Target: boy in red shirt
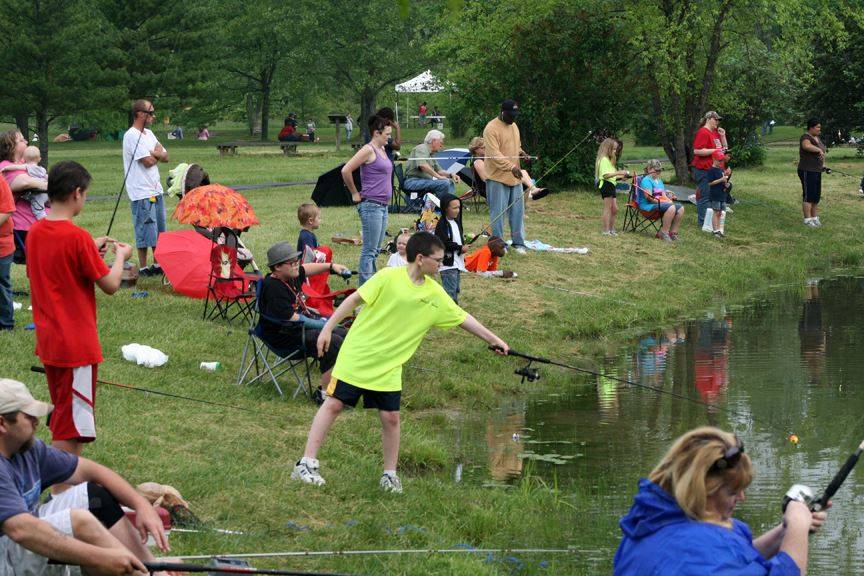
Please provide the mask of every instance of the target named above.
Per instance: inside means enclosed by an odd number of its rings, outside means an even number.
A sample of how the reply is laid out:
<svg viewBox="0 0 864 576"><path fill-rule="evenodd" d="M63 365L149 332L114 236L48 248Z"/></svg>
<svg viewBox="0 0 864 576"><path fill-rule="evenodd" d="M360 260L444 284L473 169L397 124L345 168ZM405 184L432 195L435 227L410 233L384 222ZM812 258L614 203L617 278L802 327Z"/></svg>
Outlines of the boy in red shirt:
<svg viewBox="0 0 864 576"><path fill-rule="evenodd" d="M488 239L486 246L477 251L466 256L465 261L465 266L468 271L478 273L498 271L498 260L506 254L506 243L499 237L493 236ZM507 277L512 277L512 272L508 271L502 271L509 274L501 274Z"/></svg>
<svg viewBox="0 0 864 576"><path fill-rule="evenodd" d="M88 232L74 225L72 221L83 209L91 177L84 167L72 160L56 163L50 170L47 191L52 207L51 214L33 225L26 239L27 266L36 332L36 353L44 364L52 403L56 406L48 424L52 432L52 446L80 456L84 443L95 440L94 403L98 364L103 360L96 326L96 308L94 284L107 294L112 294L119 289L124 263L132 253L131 246L106 237L93 239ZM111 243L116 255L112 268L108 268L101 258Z"/></svg>
<svg viewBox="0 0 864 576"><path fill-rule="evenodd" d="M15 250L13 235L13 225L11 217L16 208L11 190L5 180L0 177L0 331L10 330L14 327L11 273L11 267Z"/></svg>

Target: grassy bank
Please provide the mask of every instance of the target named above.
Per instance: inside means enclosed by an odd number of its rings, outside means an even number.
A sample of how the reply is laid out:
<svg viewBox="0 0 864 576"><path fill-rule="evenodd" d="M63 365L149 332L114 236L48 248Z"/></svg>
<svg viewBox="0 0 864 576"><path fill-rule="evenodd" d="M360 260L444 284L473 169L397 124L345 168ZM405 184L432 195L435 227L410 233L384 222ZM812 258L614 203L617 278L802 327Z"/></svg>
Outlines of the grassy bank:
<svg viewBox="0 0 864 576"><path fill-rule="evenodd" d="M583 551L615 542L614 520L601 519L610 529L602 536L595 528L599 519L579 513L590 495L557 488L528 473L510 489L456 484L447 473L457 451L441 435L454 411L487 410L502 395L521 392L512 362L494 357L477 341L460 331L432 332L405 373L402 467L406 493L398 498L378 493L380 446L377 416L357 410L341 418L320 455L328 485L321 490L289 483L288 475L301 450L314 407L302 401L280 400L269 386L239 389L234 384L246 329L200 321L202 302L175 296L155 279L142 279L138 284L150 297L132 300L130 290L98 298L100 330L106 359L99 372L104 379L260 409L258 415L216 409L104 387L99 390L99 440L86 453L115 467L135 482L153 480L177 486L202 518L216 526L247 531L249 536L174 535L175 552L186 554L254 550L450 547L461 543L479 547L575 547ZM516 348L589 366L625 334L692 315L716 302L734 302L774 284L794 282L838 268L859 266L864 256L859 220L863 208L854 178L824 176L822 229L802 226L794 147L771 147L766 167L736 173L736 195L743 201L727 219L727 239L720 241L695 229L695 207L688 205L681 243L665 244L646 234L600 235L600 199L587 191L563 191L528 207L527 234L555 246L589 246L589 255L544 254L508 255L504 263L520 274L514 282L467 277L463 281L462 305ZM313 179L349 155L336 156L327 145L310 146L297 158L282 158L278 148L241 150L239 157L220 159L212 143L185 142L168 146L173 160L202 163L214 181L232 185ZM282 562L272 566L368 573L509 574L514 564L506 559L464 556L395 556ZM51 148L51 161L73 157L94 172L93 196L79 222L95 235L104 234L122 178L119 146L102 143L76 143ZM247 193L262 223L243 237L260 261L271 243L297 236L296 206L310 195L311 186L254 190ZM26 297L15 332L0 335L0 375L25 380L39 397L48 398L43 379L27 371L36 361ZM527 573L591 573L610 565L608 556L595 561L582 552L567 556L520 556ZM119 347L132 341L153 346L171 356L167 366L149 371L123 361ZM325 209L318 237L325 244L333 234L358 235L359 222L352 208ZM846 149L829 153L829 165L848 173L861 173L864 163ZM124 196L112 236L132 242L128 203ZM360 248L336 245L335 260L356 268ZM466 231L478 231L488 220L487 212L468 212L464 219ZM545 387L573 386L568 374L549 372ZM198 362L220 360L225 372L200 372ZM410 215L391 215L389 230L412 223ZM23 270L17 266L12 277L16 288L28 287ZM632 157L648 158L650 150L640 149Z"/></svg>

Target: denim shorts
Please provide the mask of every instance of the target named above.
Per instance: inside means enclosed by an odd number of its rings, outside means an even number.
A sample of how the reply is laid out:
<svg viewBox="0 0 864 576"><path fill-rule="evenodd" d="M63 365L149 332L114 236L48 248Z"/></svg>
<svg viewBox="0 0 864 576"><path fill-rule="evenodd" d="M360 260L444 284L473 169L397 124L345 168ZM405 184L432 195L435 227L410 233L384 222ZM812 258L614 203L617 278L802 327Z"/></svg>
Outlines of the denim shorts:
<svg viewBox="0 0 864 576"><path fill-rule="evenodd" d="M166 230L166 218L163 194L155 196L155 202L148 198L131 202L131 207L136 244L137 248L156 247L158 235Z"/></svg>
<svg viewBox="0 0 864 576"><path fill-rule="evenodd" d="M712 201L709 203L709 207L715 212L721 212L725 210L726 208L726 203L724 202Z"/></svg>

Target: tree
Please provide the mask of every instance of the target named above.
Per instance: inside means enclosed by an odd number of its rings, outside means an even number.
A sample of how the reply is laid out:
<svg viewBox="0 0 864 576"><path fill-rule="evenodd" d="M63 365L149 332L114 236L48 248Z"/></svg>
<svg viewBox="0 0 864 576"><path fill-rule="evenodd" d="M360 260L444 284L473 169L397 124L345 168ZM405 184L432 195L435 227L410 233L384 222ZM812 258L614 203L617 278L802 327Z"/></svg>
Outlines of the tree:
<svg viewBox="0 0 864 576"><path fill-rule="evenodd" d="M391 0L371 0L365 3L359 3L348 0L335 0L316 4L314 12L309 12L306 27L318 30L316 69L333 80L341 88L359 97L361 113L357 121L365 135L368 131L367 120L375 112L377 96L385 88L425 70L430 62L424 50L426 43L432 34L431 24L441 18L440 5L430 0L415 0L400 12Z"/></svg>
<svg viewBox="0 0 864 576"><path fill-rule="evenodd" d="M512 97L520 104L521 114L518 120L524 149L542 158L532 171L536 178L555 167L550 176L569 183L588 183L593 181L596 146L587 136L589 132L596 138L619 132L634 109L634 100L624 87L632 84L624 51L625 29L610 18L598 18L595 3L588 0L546 0L528 5L494 0L466 1L457 21L437 38L431 48L434 59L448 65L437 72L452 81L458 91L452 112L458 131L468 130L479 135L487 122L497 114L503 98Z"/></svg>
<svg viewBox="0 0 864 576"><path fill-rule="evenodd" d="M85 0L0 0L0 12L5 16L0 21L0 37L13 40L0 45L0 58L5 63L0 69L0 82L5 96L0 100L0 111L22 118L34 117L43 161L47 166L50 125L56 118L117 105L122 99L126 75L118 65L119 54L116 47L116 33L94 4Z"/></svg>

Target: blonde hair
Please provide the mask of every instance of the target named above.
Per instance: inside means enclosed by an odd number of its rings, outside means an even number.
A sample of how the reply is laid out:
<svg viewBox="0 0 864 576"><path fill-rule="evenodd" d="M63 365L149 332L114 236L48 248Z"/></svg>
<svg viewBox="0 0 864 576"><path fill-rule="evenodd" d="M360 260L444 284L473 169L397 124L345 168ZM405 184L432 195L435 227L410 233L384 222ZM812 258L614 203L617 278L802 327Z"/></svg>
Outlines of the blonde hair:
<svg viewBox="0 0 864 576"><path fill-rule="evenodd" d="M595 162L595 177L598 181L602 175L599 172L600 161L604 158L608 158L614 167L617 163L617 157L614 149L617 143L617 140L613 138L606 138L600 144Z"/></svg>
<svg viewBox="0 0 864 576"><path fill-rule="evenodd" d="M701 521L708 520L707 502L709 497L725 486L735 493L748 487L753 478L753 467L747 454L742 453L738 462L733 466L720 470L713 468L715 463L723 458L727 450L738 444L738 440L735 435L716 428L707 426L694 429L679 437L650 474L649 479L674 497L680 507L690 518Z"/></svg>
<svg viewBox="0 0 864 576"><path fill-rule="evenodd" d="M36 162L41 159L41 153L38 147L34 146L27 146L24 151L23 156L23 160L26 162Z"/></svg>
<svg viewBox="0 0 864 576"><path fill-rule="evenodd" d="M645 168L646 172L652 170L656 170L658 171L662 169L662 164L660 160L656 159L650 159L647 163Z"/></svg>
<svg viewBox="0 0 864 576"><path fill-rule="evenodd" d="M305 225L317 215L321 212L319 208L314 202L304 202L297 208L297 216L301 225Z"/></svg>
<svg viewBox="0 0 864 576"><path fill-rule="evenodd" d="M476 156L479 149L485 147L485 142L484 138L478 136L478 137L473 137L468 146L468 149L471 156Z"/></svg>

